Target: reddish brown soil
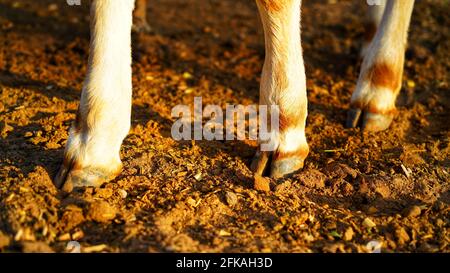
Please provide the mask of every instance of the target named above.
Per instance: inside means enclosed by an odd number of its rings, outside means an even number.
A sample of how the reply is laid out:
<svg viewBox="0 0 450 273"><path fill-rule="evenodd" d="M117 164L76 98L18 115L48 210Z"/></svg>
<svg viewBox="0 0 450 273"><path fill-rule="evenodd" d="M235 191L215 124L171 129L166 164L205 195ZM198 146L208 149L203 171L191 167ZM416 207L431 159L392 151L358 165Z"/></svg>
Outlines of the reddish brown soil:
<svg viewBox="0 0 450 273"><path fill-rule="evenodd" d="M367 242L374 240L382 242L384 252L449 252L450 153L449 138L450 98L449 94L450 10L448 1L417 1L412 24L402 91L398 101L399 112L388 132L363 133L358 129L344 129L344 124L350 96L358 74L358 53L364 34L362 17L366 6L346 1L304 1L303 38L308 80L309 113L307 135L311 150L304 169L288 178L270 181L271 190L267 192L253 190L253 176L248 167L256 146L254 142L176 142L170 138L171 108L177 104L192 104L194 96L202 96L204 104L255 104L258 100L258 82L264 54L262 32L254 1L240 0L151 0L149 19L157 34L134 36L134 93L132 128L122 147L124 170L115 180L98 189L87 188L64 198L53 185L52 179L61 161L69 124L74 120L86 65L89 39L87 1L80 7L69 7L62 1L39 0L0 0L0 251L65 251L68 240L78 240L84 251L133 252L201 251L206 252L367 252Z"/></svg>

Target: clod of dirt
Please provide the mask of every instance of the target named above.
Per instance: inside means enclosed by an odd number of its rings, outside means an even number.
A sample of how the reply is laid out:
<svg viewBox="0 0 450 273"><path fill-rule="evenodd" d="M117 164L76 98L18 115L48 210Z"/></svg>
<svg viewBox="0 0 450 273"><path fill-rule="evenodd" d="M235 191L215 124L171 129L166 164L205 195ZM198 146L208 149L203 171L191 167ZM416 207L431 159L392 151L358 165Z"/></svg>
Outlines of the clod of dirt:
<svg viewBox="0 0 450 273"><path fill-rule="evenodd" d="M362 176L361 180L359 184L359 193L369 198L372 198L376 196L379 196L383 198L388 198L392 196L392 193L390 188L389 185L392 184L392 180L385 176L378 176L374 177L368 176Z"/></svg>
<svg viewBox="0 0 450 273"><path fill-rule="evenodd" d="M374 227L377 225L369 218L365 218L362 223L363 226L369 229Z"/></svg>
<svg viewBox="0 0 450 273"><path fill-rule="evenodd" d="M95 190L95 196L103 199L107 199L111 197L113 194L113 190L110 188L98 188L96 189Z"/></svg>
<svg viewBox="0 0 450 273"><path fill-rule="evenodd" d="M313 188L321 188L325 187L325 185L326 175L317 170L308 170L308 171L301 173L298 178L301 183L302 184L308 187Z"/></svg>
<svg viewBox="0 0 450 273"><path fill-rule="evenodd" d="M25 253L52 253L54 252L52 248L50 246L43 242L23 242L22 245L22 251Z"/></svg>
<svg viewBox="0 0 450 273"><path fill-rule="evenodd" d="M254 188L255 190L269 192L270 190L270 184L268 179L261 176L262 175L256 174L254 176Z"/></svg>
<svg viewBox="0 0 450 273"><path fill-rule="evenodd" d="M413 218L419 216L420 216L421 212L421 208L420 207L415 205L416 206L413 206L409 208L405 211L404 216L408 218Z"/></svg>
<svg viewBox="0 0 450 273"><path fill-rule="evenodd" d="M95 201L89 205L87 216L91 219L98 222L103 223L107 222L115 218L116 214L116 209L104 201Z"/></svg>
<svg viewBox="0 0 450 273"><path fill-rule="evenodd" d="M228 205L232 207L233 206L237 204L238 200L237 195L235 193L227 191L225 194L226 201Z"/></svg>
<svg viewBox="0 0 450 273"><path fill-rule="evenodd" d="M6 235L0 231L0 249L1 249L8 246L10 243L10 238Z"/></svg>
<svg viewBox="0 0 450 273"><path fill-rule="evenodd" d="M357 171L344 164L340 163L332 163L324 168L324 170L325 174L331 177L346 178L344 177L350 176L353 178L357 178L358 173Z"/></svg>
<svg viewBox="0 0 450 273"><path fill-rule="evenodd" d="M85 220L82 209L74 205L69 205L66 210L63 214L61 221L64 225L65 226L65 230L70 230L80 224Z"/></svg>

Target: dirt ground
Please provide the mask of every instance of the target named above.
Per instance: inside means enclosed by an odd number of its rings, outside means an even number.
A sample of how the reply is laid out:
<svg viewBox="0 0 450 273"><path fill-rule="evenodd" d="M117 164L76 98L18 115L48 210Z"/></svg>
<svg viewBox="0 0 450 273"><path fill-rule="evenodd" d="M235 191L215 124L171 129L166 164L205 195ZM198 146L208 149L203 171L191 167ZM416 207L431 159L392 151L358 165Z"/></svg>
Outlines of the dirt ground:
<svg viewBox="0 0 450 273"><path fill-rule="evenodd" d="M251 141L174 141L170 136L172 106L179 104L192 104L194 96L203 96L203 104L257 104L258 86L264 55L263 35L254 1L242 0L151 0L148 18L156 33L134 35L133 96L132 128L122 147L123 171L116 179L98 189L88 188L64 197L51 182L61 162L68 129L75 116L87 62L89 41L88 4L84 0L81 7L69 7L64 1L0 0L0 252L66 251L67 241L79 241L85 252L369 252L367 245L372 240L382 243L382 252L449 252L450 166L449 126L450 110L449 80L450 62L450 7L448 1L417 1L413 16L402 90L398 100L399 112L388 132L363 133L358 129L344 129L344 124L351 94L358 75L358 54L364 34L362 17L366 8L363 1L304 1L302 35L308 82L309 113L306 131L311 150L304 169L284 179L270 180L271 191L255 191L253 175L248 167L257 145Z"/></svg>

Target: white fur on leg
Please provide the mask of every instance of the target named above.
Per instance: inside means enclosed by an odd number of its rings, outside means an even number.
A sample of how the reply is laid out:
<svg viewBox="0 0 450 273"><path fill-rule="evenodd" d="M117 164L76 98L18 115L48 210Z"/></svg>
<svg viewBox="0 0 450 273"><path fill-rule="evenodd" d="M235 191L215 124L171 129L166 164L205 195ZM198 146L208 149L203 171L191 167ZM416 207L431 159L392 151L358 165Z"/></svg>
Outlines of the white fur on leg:
<svg viewBox="0 0 450 273"><path fill-rule="evenodd" d="M92 2L91 13L91 38L88 70L81 97L77 120L70 130L70 134L65 153L65 164L73 165L64 167L81 171L91 169L107 173L117 172L121 167L121 162L119 154L121 143L129 131L131 115L131 95L132 91L131 74L131 39L132 13L134 6L134 0L96 0Z"/></svg>
<svg viewBox="0 0 450 273"><path fill-rule="evenodd" d="M260 88L260 104L265 105L277 105L279 109L280 125L276 140L277 148L273 153L269 176L277 178L293 172L303 167L304 161L309 151L305 135L305 127L307 112L306 78L301 45L300 24L300 14L301 0L256 0L264 29L266 55L262 73ZM261 174L264 170L269 161L268 152L257 154L251 168L256 172Z"/></svg>
<svg viewBox="0 0 450 273"><path fill-rule="evenodd" d="M301 0L286 1L266 0L257 1L264 29L266 54L262 75L260 89L260 103L266 105L278 105L280 109L280 118L281 126L280 130L279 149L285 149L291 152L296 150L302 146L306 146L305 127L307 112L306 78L301 45L300 24L300 12Z"/></svg>

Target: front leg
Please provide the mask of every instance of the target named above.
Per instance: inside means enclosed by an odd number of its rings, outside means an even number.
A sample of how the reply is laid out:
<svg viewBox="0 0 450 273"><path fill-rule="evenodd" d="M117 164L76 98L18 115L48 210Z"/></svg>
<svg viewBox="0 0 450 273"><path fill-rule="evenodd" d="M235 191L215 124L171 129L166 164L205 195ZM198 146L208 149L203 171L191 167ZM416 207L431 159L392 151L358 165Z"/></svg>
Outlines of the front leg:
<svg viewBox="0 0 450 273"><path fill-rule="evenodd" d="M98 186L116 176L121 171L120 147L130 128L132 83L131 78L131 37L132 13L134 6L134 0L94 0L91 7L91 34L90 53L87 74L81 95L81 99L75 122L70 128L69 137L65 150L63 164L54 181L58 187L64 186L64 190L71 191L72 187Z"/></svg>
<svg viewBox="0 0 450 273"><path fill-rule="evenodd" d="M371 131L379 131L387 129L390 125L393 119L396 110L395 105L396 99L401 87L407 38L407 34L415 0L388 0L380 25L365 55L356 88L351 99L351 108L349 111L347 119L347 127L357 127L360 123L364 130Z"/></svg>
<svg viewBox="0 0 450 273"><path fill-rule="evenodd" d="M309 149L305 135L305 128L307 113L306 79L301 46L300 29L300 12L301 0L256 0L264 28L266 55L262 75L260 89L260 105L279 105L279 129L273 133L275 149L271 152L258 151L252 164L252 169L259 174L264 173L266 166L270 165L270 176L276 178L281 177L302 168Z"/></svg>

